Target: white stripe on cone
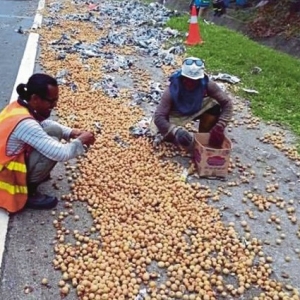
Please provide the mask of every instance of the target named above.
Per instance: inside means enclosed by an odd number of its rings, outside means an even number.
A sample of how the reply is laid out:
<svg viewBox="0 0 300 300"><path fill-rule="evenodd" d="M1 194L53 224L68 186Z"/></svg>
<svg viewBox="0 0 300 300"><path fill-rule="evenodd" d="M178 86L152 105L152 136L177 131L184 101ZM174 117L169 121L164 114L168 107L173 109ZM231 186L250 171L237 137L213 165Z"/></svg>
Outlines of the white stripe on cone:
<svg viewBox="0 0 300 300"><path fill-rule="evenodd" d="M197 20L197 16L191 16L190 21L191 24L197 24L198 18Z"/></svg>

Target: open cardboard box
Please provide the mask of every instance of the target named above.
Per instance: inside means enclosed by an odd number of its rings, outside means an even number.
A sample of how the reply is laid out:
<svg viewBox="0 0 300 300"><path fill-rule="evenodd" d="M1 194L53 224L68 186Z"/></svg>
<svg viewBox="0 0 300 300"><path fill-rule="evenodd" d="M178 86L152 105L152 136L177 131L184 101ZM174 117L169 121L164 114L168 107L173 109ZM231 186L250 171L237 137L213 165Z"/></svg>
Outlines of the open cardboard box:
<svg viewBox="0 0 300 300"><path fill-rule="evenodd" d="M228 174L228 169L230 160L231 146L231 141L226 137L220 149L208 147L209 133L196 133L195 138L193 156L194 162L196 166L197 171L200 177L226 177Z"/></svg>

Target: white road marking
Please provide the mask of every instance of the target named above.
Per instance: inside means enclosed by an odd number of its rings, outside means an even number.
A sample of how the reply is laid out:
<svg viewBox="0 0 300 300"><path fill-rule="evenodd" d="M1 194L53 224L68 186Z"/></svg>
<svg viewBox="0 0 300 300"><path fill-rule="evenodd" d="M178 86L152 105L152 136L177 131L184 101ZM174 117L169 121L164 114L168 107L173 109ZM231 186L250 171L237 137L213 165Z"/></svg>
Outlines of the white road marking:
<svg viewBox="0 0 300 300"><path fill-rule="evenodd" d="M42 23L42 15L38 13L39 14L36 14L34 21L34 22L31 28L34 29L40 28Z"/></svg>
<svg viewBox="0 0 300 300"><path fill-rule="evenodd" d="M35 17L34 22L32 26L32 29L36 29L41 27L42 23L42 14L39 12L44 9L45 4L45 0L40 0L38 6L37 12Z"/></svg>
<svg viewBox="0 0 300 300"><path fill-rule="evenodd" d="M16 90L17 85L21 83L26 83L32 74L34 70L36 57L37 53L39 38L39 34L35 33L30 33L27 42L26 46L15 83L10 101L10 103L16 100L18 96ZM2 266L3 255L5 250L5 243L8 226L9 218L9 214L4 210L0 208L0 270ZM42 15L37 12L36 16L34 20L34 27L35 23L39 28L42 23ZM42 10L45 5L45 0L40 0L38 6L38 11Z"/></svg>
<svg viewBox="0 0 300 300"><path fill-rule="evenodd" d="M30 33L28 37L27 43L26 46L18 73L13 90L10 102L17 100L18 95L16 91L16 88L18 84L23 83L27 83L27 82L29 78L32 74L34 69L37 50L39 37L39 34L35 33Z"/></svg>
<svg viewBox="0 0 300 300"><path fill-rule="evenodd" d="M45 6L45 0L40 0L38 4L38 6L37 10L40 11L38 10L43 10Z"/></svg>
<svg viewBox="0 0 300 300"><path fill-rule="evenodd" d="M11 15L6 15L0 14L0 18L13 18L28 19L32 19L32 17L25 16Z"/></svg>

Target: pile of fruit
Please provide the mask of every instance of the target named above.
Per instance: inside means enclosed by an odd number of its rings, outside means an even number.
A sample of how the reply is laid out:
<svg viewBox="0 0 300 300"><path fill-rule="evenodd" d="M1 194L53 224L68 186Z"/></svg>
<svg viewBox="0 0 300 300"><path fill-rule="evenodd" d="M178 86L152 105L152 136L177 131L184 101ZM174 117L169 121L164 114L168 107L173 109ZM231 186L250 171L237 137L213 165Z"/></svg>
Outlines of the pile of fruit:
<svg viewBox="0 0 300 300"><path fill-rule="evenodd" d="M147 82L155 75L134 65L129 72L120 71L120 76L129 76L133 81L133 89L121 89L118 97L111 98L100 89L92 90L90 82L96 79L100 80L104 77L103 58L82 59L78 53L67 54L63 59L58 59L58 53L50 47L50 41L57 40L66 32L75 43L77 39L87 43L106 36L112 24L108 15L100 14L104 25L101 31L88 22L62 19L51 28L40 29L41 43L40 63L46 72L55 76L59 70L68 70L67 83L61 86L57 114L61 122L71 127L93 130L97 136L96 142L77 162L76 166L66 165L71 190L69 194L63 195L64 210L57 214L53 223L57 231L57 242L54 247L55 255L53 262L54 268L62 271L62 278L58 284L62 295L66 296L74 288L80 300L95 300L148 299L198 299L212 300L217 299L299 299L299 292L290 285L286 285L272 278L272 257L265 255L260 241L247 234L247 243L237 233L234 223L224 224L221 220L220 211L207 203L215 194L210 188L197 182L191 184L181 181L182 166L171 159L179 152L171 146L164 144L155 147L147 137L133 137L128 129L144 116L144 112L140 107L130 105L132 94L136 88L147 90ZM88 231L68 228L67 224L69 219L80 221L80 217L74 213L73 204L82 201L82 207L87 210L93 222ZM62 8L57 14L89 13L89 7L85 2L65 0ZM133 55L142 60L133 47L111 45L104 48L109 52L125 55ZM244 195L262 210L274 200L250 193ZM168 74L178 66L167 66L162 69ZM95 123L101 124L101 133L96 130ZM99 7L105 7L105 2L100 2ZM116 10L121 2L115 2ZM46 8L45 16L49 16Z"/></svg>

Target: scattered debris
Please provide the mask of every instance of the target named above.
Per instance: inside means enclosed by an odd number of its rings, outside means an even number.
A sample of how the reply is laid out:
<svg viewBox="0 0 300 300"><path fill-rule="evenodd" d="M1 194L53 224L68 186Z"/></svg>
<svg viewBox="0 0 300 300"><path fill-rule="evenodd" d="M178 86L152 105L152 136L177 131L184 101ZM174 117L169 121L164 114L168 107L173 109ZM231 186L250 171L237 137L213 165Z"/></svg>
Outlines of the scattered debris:
<svg viewBox="0 0 300 300"><path fill-rule="evenodd" d="M66 77L67 77L69 73L68 70L63 69L63 70L57 72L56 77L57 81L59 85L63 85L67 84L67 80Z"/></svg>
<svg viewBox="0 0 300 300"><path fill-rule="evenodd" d="M59 52L57 56L57 60L64 60L66 57L66 53L64 52Z"/></svg>
<svg viewBox="0 0 300 300"><path fill-rule="evenodd" d="M259 94L259 92L255 90L251 89L242 88L242 90L248 93L257 94Z"/></svg>
<svg viewBox="0 0 300 300"><path fill-rule="evenodd" d="M126 70L130 69L131 66L133 66L133 62L131 59L127 59L125 56L119 55L114 55L116 56L112 56L111 59L108 59L106 64L104 64L104 67L103 67L106 72L115 72L121 70L119 69Z"/></svg>
<svg viewBox="0 0 300 300"><path fill-rule="evenodd" d="M99 135L100 134L102 130L102 126L101 126L100 122L95 122L94 125L96 129L96 131Z"/></svg>
<svg viewBox="0 0 300 300"><path fill-rule="evenodd" d="M269 0L261 0L255 7L255 8L259 8L264 6L269 3Z"/></svg>
<svg viewBox="0 0 300 300"><path fill-rule="evenodd" d="M115 135L113 139L114 141L122 147L126 148L130 145L126 142L124 141L123 140L119 135Z"/></svg>
<svg viewBox="0 0 300 300"><path fill-rule="evenodd" d="M16 32L20 34L24 34L24 31L21 25L16 31Z"/></svg>
<svg viewBox="0 0 300 300"><path fill-rule="evenodd" d="M225 81L230 83L235 84L240 82L240 79L238 77L224 73L219 73L216 75L212 75L211 78L213 80L218 80Z"/></svg>
<svg viewBox="0 0 300 300"><path fill-rule="evenodd" d="M150 133L150 129L149 128L150 122L149 118L144 118L141 120L135 125L129 128L130 133L134 136L145 136L149 134Z"/></svg>
<svg viewBox="0 0 300 300"><path fill-rule="evenodd" d="M135 300L144 300L146 295L147 295L147 290L144 288L140 290L138 294L135 298Z"/></svg>
<svg viewBox="0 0 300 300"><path fill-rule="evenodd" d="M256 67L253 68L251 72L251 74L258 74L262 72L262 69L261 68L256 66Z"/></svg>
<svg viewBox="0 0 300 300"><path fill-rule="evenodd" d="M108 96L114 98L118 97L119 92L118 87L112 76L106 75L105 75L103 80L101 82L101 86L102 88Z"/></svg>

